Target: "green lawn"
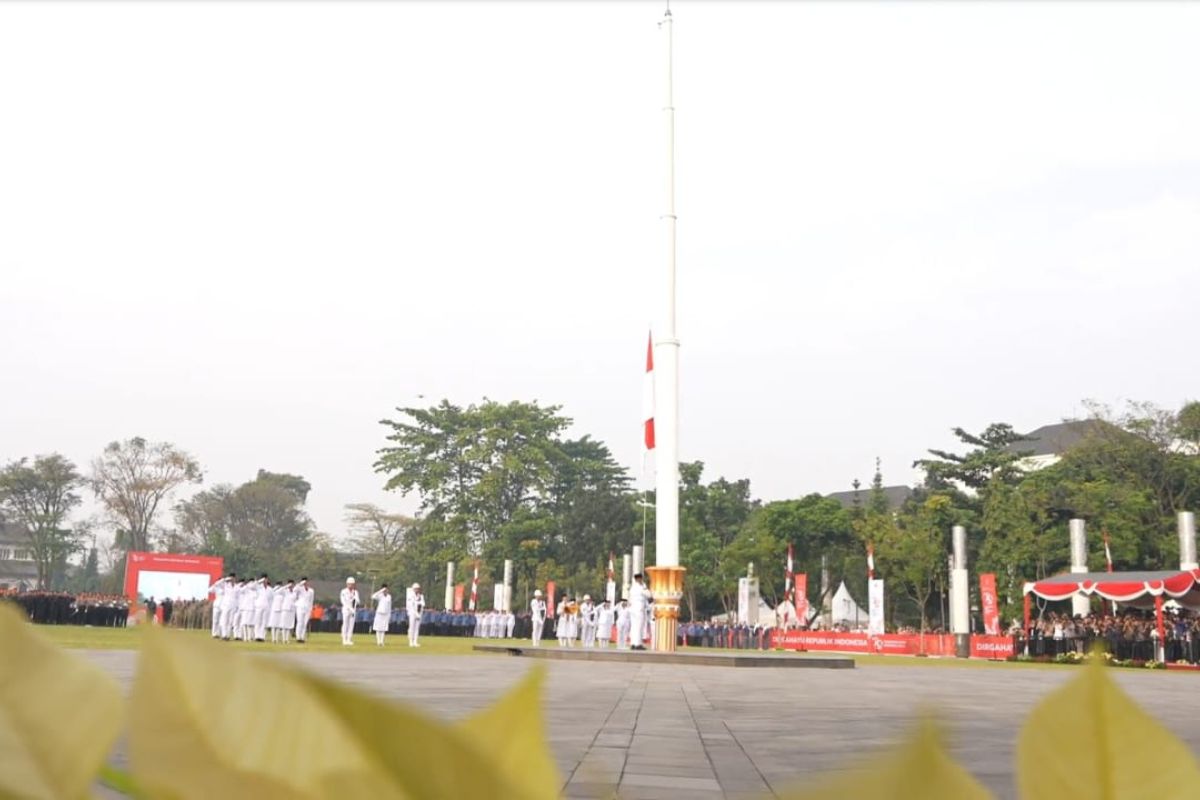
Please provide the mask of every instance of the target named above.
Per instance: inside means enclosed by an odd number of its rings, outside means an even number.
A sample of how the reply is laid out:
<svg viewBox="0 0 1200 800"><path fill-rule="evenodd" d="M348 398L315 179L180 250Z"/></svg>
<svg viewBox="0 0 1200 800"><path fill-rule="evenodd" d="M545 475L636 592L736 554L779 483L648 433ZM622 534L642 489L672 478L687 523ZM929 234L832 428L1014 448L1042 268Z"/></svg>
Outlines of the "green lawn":
<svg viewBox="0 0 1200 800"><path fill-rule="evenodd" d="M354 647L343 647L338 633L313 633L306 644L273 645L268 643L221 642L222 646L240 650L263 652L339 652L372 655L401 653L415 655L473 654L472 646L477 643L496 641L467 638L422 636L420 648L408 648L406 635L389 635L385 648L376 647L373 634L356 634ZM37 631L62 647L72 649L129 650L138 648L142 631L135 627L121 628L39 625ZM206 631L167 629L174 635L210 638Z"/></svg>

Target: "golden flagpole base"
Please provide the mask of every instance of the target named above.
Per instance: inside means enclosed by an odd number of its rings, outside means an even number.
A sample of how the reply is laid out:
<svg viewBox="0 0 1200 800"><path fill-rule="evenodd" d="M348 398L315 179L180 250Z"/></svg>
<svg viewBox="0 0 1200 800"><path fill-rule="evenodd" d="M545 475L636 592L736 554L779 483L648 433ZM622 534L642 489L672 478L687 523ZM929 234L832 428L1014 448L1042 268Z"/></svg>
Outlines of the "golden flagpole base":
<svg viewBox="0 0 1200 800"><path fill-rule="evenodd" d="M650 579L650 589L655 603L654 636L653 650L663 652L676 652L676 635L683 591L683 582L686 569L678 566L657 566L644 568Z"/></svg>

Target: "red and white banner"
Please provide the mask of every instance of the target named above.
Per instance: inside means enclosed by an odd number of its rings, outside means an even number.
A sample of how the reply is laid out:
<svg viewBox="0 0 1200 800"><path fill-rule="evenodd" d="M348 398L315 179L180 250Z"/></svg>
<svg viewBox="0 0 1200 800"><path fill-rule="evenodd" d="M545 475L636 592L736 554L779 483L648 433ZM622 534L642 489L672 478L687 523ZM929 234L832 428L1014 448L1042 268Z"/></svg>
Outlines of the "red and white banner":
<svg viewBox="0 0 1200 800"><path fill-rule="evenodd" d="M547 610L548 615L553 616L557 614L556 607L556 585L554 581L548 581L547 584L546 594Z"/></svg>
<svg viewBox="0 0 1200 800"><path fill-rule="evenodd" d="M1108 534L1105 530L1103 533L1103 541L1106 560L1106 568L1108 573L1112 573L1114 570L1113 561Z"/></svg>
<svg viewBox="0 0 1200 800"><path fill-rule="evenodd" d="M996 579L994 573L983 573L979 575L980 585L980 593L985 634L989 636L997 636L1000 632Z"/></svg>
<svg viewBox="0 0 1200 800"><path fill-rule="evenodd" d="M136 602L140 596L147 598L182 600L206 599L210 597L208 588L223 576L224 564L223 557L132 551L127 554L124 588L125 596Z"/></svg>
<svg viewBox="0 0 1200 800"><path fill-rule="evenodd" d="M647 454L655 449L655 428L654 424L655 408L655 400L653 352L653 338L651 333L648 338L643 393L643 447Z"/></svg>
<svg viewBox="0 0 1200 800"><path fill-rule="evenodd" d="M955 639L954 635L928 634L886 634L875 636L864 633L845 633L822 631L782 631L777 629L772 631L771 647L792 650L862 654L953 657L955 653ZM1013 639L1008 637L970 636L970 655L975 658L1004 659L1014 655Z"/></svg>
<svg viewBox="0 0 1200 800"><path fill-rule="evenodd" d="M793 593L794 579L793 545L789 542L785 570L785 588L784 599L792 601L793 607L795 607L795 598Z"/></svg>
<svg viewBox="0 0 1200 800"><path fill-rule="evenodd" d="M454 586L453 603L453 610L460 613L463 609L463 605L465 592L465 585L461 583Z"/></svg>
<svg viewBox="0 0 1200 800"><path fill-rule="evenodd" d="M469 607L469 611L476 611L478 607L478 581L479 569L478 562L476 562L470 590Z"/></svg>
<svg viewBox="0 0 1200 800"><path fill-rule="evenodd" d="M875 567L873 551L873 543L868 542L867 547L867 555L868 577L869 580L874 579L874 575Z"/></svg>
<svg viewBox="0 0 1200 800"><path fill-rule="evenodd" d="M793 603L798 621L802 624L808 623L809 605L807 595L807 577L806 573L793 575L794 587L793 591L794 597Z"/></svg>

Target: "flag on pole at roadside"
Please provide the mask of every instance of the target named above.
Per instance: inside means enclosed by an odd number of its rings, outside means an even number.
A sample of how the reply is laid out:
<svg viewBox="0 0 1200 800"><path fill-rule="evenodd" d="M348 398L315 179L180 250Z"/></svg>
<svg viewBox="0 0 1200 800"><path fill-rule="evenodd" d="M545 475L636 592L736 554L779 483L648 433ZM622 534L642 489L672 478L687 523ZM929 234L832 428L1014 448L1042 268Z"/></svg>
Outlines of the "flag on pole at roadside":
<svg viewBox="0 0 1200 800"><path fill-rule="evenodd" d="M649 480L653 469L651 459L655 449L655 401L653 347L653 337L651 332L648 336L643 387L643 408L642 457L641 469L643 480Z"/></svg>
<svg viewBox="0 0 1200 800"><path fill-rule="evenodd" d="M1106 559L1107 572L1111 573L1114 571L1113 562L1110 546L1108 533L1104 530L1103 535L1104 550Z"/></svg>
<svg viewBox="0 0 1200 800"><path fill-rule="evenodd" d="M873 552L873 543L868 542L867 547L867 554L868 576L869 579L874 579L875 566Z"/></svg>
<svg viewBox="0 0 1200 800"><path fill-rule="evenodd" d="M469 610L473 611L477 609L478 587L478 583L479 571L478 562L475 562L474 571L471 587L469 605Z"/></svg>
<svg viewBox="0 0 1200 800"><path fill-rule="evenodd" d="M786 600L790 600L795 607L794 580L793 545L789 543L788 548L785 577L785 591L784 596Z"/></svg>

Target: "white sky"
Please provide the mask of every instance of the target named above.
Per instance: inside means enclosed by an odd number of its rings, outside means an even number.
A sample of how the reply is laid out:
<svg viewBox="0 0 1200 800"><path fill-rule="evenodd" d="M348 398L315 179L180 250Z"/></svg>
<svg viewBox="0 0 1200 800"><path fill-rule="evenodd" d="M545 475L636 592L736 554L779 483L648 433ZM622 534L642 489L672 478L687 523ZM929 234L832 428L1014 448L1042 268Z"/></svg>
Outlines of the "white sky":
<svg viewBox="0 0 1200 800"><path fill-rule="evenodd" d="M270 3L0 4L0 460L57 450L85 466L109 440L136 435L175 442L202 460L209 483L250 480L259 467L302 474L314 484L309 509L323 530L341 532L343 503L366 500L409 511L414 502L383 493L370 465L385 433L376 421L417 397L553 401L633 468L639 459L642 359L662 267L661 2ZM710 476L747 477L765 500L834 491L869 477L879 454L888 483L909 482L925 447L952 445L949 428L1007 421L1024 430L1082 413L1080 399L1145 399L1173 407L1198 393L1193 375L1200 243L1200 4L767 3L675 1L682 458L706 460Z"/></svg>

